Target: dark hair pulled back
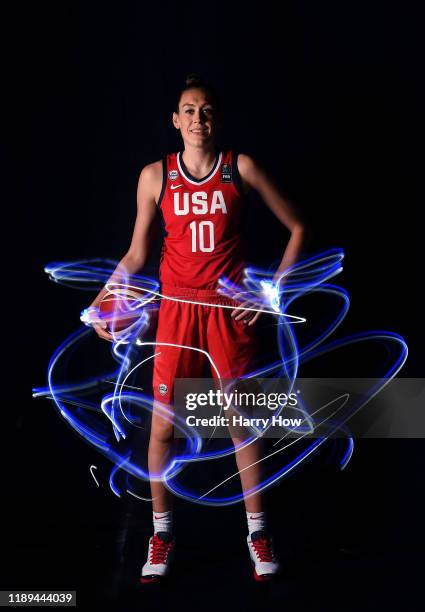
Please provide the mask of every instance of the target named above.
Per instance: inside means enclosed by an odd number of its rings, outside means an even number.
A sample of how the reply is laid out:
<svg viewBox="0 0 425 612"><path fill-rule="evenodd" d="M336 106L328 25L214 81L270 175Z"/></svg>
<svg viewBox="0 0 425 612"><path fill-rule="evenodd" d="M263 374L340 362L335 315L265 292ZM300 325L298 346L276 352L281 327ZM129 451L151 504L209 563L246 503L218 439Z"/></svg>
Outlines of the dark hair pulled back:
<svg viewBox="0 0 425 612"><path fill-rule="evenodd" d="M215 89L212 85L197 73L189 73L186 77L184 86L180 88L176 102L175 107L175 112L179 113L179 104L182 94L186 91L193 88L197 88L204 89L208 93L215 108L217 112L221 112L221 107L220 103L219 98Z"/></svg>

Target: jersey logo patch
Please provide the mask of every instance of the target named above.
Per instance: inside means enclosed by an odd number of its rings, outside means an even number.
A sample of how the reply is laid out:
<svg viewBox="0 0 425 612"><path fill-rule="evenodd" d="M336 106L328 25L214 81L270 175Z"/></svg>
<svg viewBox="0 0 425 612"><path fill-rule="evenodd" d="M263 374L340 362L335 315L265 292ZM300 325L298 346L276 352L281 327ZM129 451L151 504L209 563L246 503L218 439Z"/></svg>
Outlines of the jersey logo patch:
<svg viewBox="0 0 425 612"><path fill-rule="evenodd" d="M177 179L178 175L178 171L176 170L173 170L169 171L168 175L170 179L171 180L173 181Z"/></svg>
<svg viewBox="0 0 425 612"><path fill-rule="evenodd" d="M167 392L168 388L167 385L162 383L163 384L160 384L158 388L161 395L164 396Z"/></svg>
<svg viewBox="0 0 425 612"><path fill-rule="evenodd" d="M231 165L227 164L222 164L221 169L221 182L224 183L231 183L232 181L232 170Z"/></svg>

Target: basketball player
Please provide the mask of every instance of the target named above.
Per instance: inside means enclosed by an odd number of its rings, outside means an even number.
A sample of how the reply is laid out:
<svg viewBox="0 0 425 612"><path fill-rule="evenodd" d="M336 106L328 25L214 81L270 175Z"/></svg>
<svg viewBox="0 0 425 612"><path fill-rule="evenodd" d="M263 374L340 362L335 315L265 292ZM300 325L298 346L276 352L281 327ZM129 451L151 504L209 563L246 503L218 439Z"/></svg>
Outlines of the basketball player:
<svg viewBox="0 0 425 612"><path fill-rule="evenodd" d="M174 127L180 131L184 148L144 167L140 175L137 192L137 217L129 250L120 263L129 274L138 273L143 267L149 254L154 220L159 212L165 229L160 268L161 294L179 298L184 301L162 300L159 313L156 342L198 348L208 352L222 378L237 378L253 369L256 346L255 323L261 313L241 308L239 303L217 293L218 278L225 276L238 285L242 282L243 269L246 265L242 229L246 195L250 189L255 189L291 235L274 278L278 279L284 270L297 261L305 245L306 228L295 208L281 194L274 181L250 156L229 150L219 150L215 144L217 128L223 123L218 96L212 86L195 75L190 75L179 93L172 119ZM141 583L156 581L167 575L174 546L171 496L159 478L151 478L154 535L150 538L147 560L141 571ZM174 378L202 376L200 351L161 345L154 362L153 389L154 401L172 404ZM245 497L248 531L247 542L256 580L266 580L276 574L279 568L268 531L261 492ZM148 453L149 473L160 475L171 459L174 426L160 415L154 404ZM253 489L260 482L259 457L259 441L235 452L243 492ZM100 338L112 340L111 335L99 323L94 326ZM107 292L104 288L90 306L96 307ZM238 306L236 310L205 305L203 303ZM232 438L236 447L243 440ZM218 376L213 367L212 376Z"/></svg>

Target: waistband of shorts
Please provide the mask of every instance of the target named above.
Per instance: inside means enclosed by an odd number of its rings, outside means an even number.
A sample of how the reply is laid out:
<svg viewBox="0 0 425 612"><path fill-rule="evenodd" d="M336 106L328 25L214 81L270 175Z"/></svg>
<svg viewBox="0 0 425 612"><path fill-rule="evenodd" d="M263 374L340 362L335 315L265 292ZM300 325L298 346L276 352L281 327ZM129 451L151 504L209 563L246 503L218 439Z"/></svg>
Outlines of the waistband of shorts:
<svg viewBox="0 0 425 612"><path fill-rule="evenodd" d="M163 284L160 289L161 294L167 297L185 300L192 300L196 302L210 302L214 304L233 305L237 305L236 301L218 292L218 285L216 289L203 289L179 287L171 285Z"/></svg>

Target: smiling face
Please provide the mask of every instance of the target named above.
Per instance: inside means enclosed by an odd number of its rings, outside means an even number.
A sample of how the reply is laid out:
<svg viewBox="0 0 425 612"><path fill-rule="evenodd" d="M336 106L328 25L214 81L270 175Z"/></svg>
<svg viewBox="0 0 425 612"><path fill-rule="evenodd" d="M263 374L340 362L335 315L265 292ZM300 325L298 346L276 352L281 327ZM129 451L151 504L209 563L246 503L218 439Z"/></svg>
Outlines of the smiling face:
<svg viewBox="0 0 425 612"><path fill-rule="evenodd" d="M201 88L194 88L186 90L182 94L179 103L179 113L173 112L173 123L176 128L180 130L184 143L196 147L202 147L209 146L214 143L216 132L221 123L221 119L212 99L209 95L207 91Z"/></svg>

